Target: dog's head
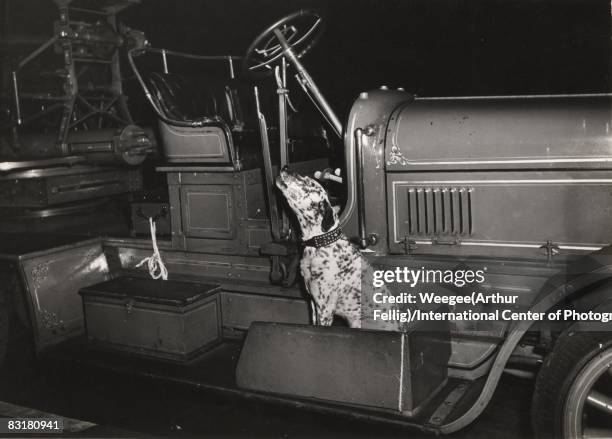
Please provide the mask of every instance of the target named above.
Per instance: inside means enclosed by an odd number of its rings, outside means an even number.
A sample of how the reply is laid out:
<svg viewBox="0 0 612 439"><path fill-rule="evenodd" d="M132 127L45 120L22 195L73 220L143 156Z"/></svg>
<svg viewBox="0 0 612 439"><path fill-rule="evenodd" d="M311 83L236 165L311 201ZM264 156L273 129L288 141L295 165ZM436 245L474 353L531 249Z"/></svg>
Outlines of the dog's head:
<svg viewBox="0 0 612 439"><path fill-rule="evenodd" d="M276 184L286 199L289 205L295 214L302 230L302 239L307 240L315 236L320 235L333 229L338 225L338 219L336 211L332 208L326 192L320 184L315 180L309 177L297 174L284 167L276 179Z"/></svg>

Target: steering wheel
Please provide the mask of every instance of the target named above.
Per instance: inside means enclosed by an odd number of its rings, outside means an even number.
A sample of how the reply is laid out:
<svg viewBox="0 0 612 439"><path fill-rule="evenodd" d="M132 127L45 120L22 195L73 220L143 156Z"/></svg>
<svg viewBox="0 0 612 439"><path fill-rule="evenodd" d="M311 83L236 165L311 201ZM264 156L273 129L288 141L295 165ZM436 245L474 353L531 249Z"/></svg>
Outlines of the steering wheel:
<svg viewBox="0 0 612 439"><path fill-rule="evenodd" d="M296 56L300 58L308 52L318 41L324 30L323 19L317 12L310 10L301 10L284 17L273 24L257 36L247 50L242 62L242 71L245 76L258 77L266 76L273 73L272 65L286 53L274 31L278 30Z"/></svg>

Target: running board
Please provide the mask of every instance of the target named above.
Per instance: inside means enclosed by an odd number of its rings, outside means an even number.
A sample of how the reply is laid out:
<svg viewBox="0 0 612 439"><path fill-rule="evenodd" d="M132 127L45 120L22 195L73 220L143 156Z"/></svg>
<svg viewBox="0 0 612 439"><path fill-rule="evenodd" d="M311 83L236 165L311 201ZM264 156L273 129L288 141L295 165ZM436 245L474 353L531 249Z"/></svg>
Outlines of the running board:
<svg viewBox="0 0 612 439"><path fill-rule="evenodd" d="M46 356L47 361L71 362L93 369L103 369L121 374L140 377L181 387L186 387L206 393L257 401L268 404L286 406L294 409L343 417L368 422L374 422L436 433L442 432L445 425L461 417L474 405L483 389L487 377L472 381L454 378L449 378L444 386L429 400L423 403L418 411L410 416L397 410L305 398L239 388L234 380L233 373L241 346L241 342L237 340L228 340L200 357L191 364L178 367L169 367L166 362L128 356L124 353L112 353L87 345L85 339L68 340ZM359 383L363 386L367 383Z"/></svg>
<svg viewBox="0 0 612 439"><path fill-rule="evenodd" d="M236 383L239 388L344 404L367 406L395 411L409 417L415 416L425 404L437 394L447 381L447 370L450 353L450 342L448 326L444 332L437 323L434 328L426 324L420 325L410 332L400 332L360 330L343 327L334 327L256 322L249 329L236 370Z"/></svg>

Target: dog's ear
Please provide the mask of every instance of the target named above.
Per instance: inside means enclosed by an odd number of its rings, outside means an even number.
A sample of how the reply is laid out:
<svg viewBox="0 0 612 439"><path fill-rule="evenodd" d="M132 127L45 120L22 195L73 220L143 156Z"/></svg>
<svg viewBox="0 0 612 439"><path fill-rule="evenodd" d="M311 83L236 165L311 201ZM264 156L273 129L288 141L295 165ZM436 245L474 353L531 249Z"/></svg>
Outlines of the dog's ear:
<svg viewBox="0 0 612 439"><path fill-rule="evenodd" d="M321 225L323 232L327 232L334 224L334 213L333 209L328 200L325 199L320 202L320 209L322 216L322 220Z"/></svg>

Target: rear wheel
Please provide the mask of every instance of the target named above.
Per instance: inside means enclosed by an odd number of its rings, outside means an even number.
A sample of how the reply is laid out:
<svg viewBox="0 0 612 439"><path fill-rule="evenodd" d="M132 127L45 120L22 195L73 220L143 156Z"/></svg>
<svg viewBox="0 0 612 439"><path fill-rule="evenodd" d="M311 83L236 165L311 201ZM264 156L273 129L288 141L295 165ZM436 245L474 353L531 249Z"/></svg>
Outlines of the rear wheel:
<svg viewBox="0 0 612 439"><path fill-rule="evenodd" d="M574 332L570 330L563 334L558 340L554 348L545 361L538 375L534 394L532 410L534 430L538 438L562 438L566 439L583 438L612 438L612 333Z"/></svg>

